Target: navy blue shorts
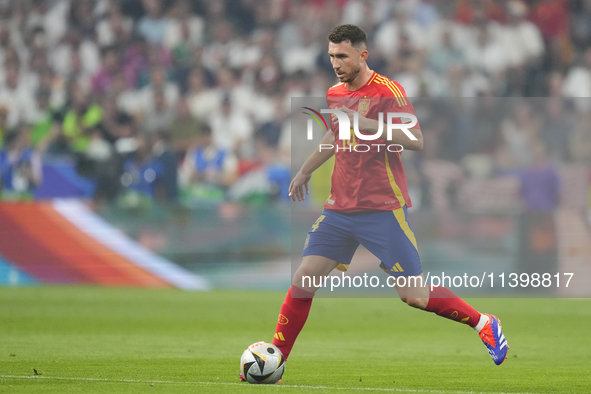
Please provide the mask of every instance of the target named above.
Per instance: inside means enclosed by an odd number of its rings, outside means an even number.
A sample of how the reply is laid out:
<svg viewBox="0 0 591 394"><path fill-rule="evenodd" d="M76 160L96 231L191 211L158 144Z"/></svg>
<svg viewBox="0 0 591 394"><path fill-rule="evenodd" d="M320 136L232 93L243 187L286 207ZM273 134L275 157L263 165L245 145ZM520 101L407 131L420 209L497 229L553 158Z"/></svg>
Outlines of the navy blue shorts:
<svg viewBox="0 0 591 394"><path fill-rule="evenodd" d="M411 276L420 275L422 271L416 239L409 222L406 206L392 211L375 211L347 214L325 209L309 231L304 247L303 256L317 255L336 260L339 264L338 269L346 272L356 250L360 244L381 260L380 267L389 274L393 276Z"/></svg>

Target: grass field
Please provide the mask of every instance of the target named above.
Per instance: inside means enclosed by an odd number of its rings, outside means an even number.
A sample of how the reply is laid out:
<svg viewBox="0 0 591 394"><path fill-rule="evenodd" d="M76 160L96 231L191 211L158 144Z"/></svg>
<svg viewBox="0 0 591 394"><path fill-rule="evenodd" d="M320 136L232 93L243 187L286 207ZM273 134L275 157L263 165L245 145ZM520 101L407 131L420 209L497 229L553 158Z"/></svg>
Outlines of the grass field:
<svg viewBox="0 0 591 394"><path fill-rule="evenodd" d="M299 393L334 393L370 391L460 393L591 393L591 300L543 299L475 299L471 302L479 309L497 314L502 320L511 348L508 360L500 367L495 366L475 333L467 327L405 306L397 299L316 299L307 325L301 335L288 362L282 383L274 386L260 386L237 383L239 358L243 350L254 341L271 339L284 292L224 292L194 293L175 290L155 290L76 287L0 288L0 392L13 393Z"/></svg>

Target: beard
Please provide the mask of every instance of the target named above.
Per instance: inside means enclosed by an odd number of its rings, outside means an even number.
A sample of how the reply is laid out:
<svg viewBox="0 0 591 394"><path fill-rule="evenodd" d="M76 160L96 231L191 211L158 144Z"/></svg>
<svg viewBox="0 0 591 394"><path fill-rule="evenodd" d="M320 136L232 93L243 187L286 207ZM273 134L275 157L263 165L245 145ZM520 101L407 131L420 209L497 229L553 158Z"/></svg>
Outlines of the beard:
<svg viewBox="0 0 591 394"><path fill-rule="evenodd" d="M361 66L357 65L356 67L352 69L349 73L347 73L341 78L339 78L341 83L342 82L347 83L351 82L355 80L359 74L361 70Z"/></svg>

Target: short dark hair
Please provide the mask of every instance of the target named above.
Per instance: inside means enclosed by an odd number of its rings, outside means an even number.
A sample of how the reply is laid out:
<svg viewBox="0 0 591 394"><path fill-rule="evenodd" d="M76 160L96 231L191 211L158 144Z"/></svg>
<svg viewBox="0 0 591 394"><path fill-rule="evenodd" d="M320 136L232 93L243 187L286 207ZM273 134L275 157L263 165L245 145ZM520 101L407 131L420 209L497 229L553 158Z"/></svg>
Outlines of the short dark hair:
<svg viewBox="0 0 591 394"><path fill-rule="evenodd" d="M367 45L367 35L364 30L357 26L350 24L344 24L335 27L331 30L328 36L329 41L336 44L340 43L344 41L350 41L351 45L358 50L366 49Z"/></svg>

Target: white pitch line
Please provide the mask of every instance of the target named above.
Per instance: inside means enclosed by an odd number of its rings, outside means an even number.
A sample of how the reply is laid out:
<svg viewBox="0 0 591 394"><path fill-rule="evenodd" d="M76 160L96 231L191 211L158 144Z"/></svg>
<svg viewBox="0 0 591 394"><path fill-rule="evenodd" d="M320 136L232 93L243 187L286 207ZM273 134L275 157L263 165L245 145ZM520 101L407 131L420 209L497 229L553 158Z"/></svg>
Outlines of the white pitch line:
<svg viewBox="0 0 591 394"><path fill-rule="evenodd" d="M176 384L199 385L218 385L241 386L248 386L244 383L216 382L191 382L173 381L151 380L118 379L98 378L68 377L33 376L0 375L0 378L13 379L49 379L60 380L83 381L109 382L122 383L153 383ZM375 388L365 387L367 388L318 386L300 385L293 385L280 384L267 387L308 389L326 389L337 390L360 391L373 391L396 392L428 393L447 394L535 394L533 393L520 393L496 392L453 391L437 390L413 389L389 388Z"/></svg>

